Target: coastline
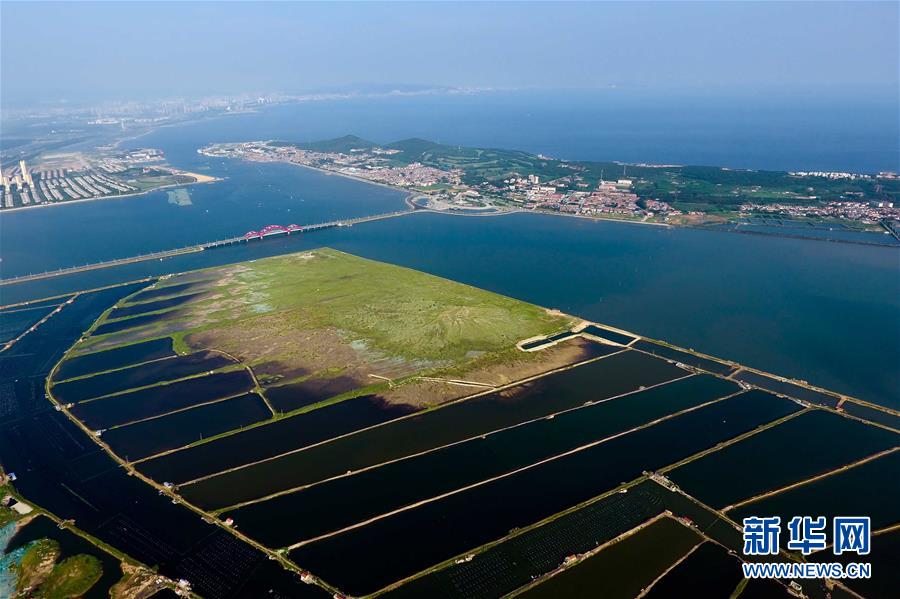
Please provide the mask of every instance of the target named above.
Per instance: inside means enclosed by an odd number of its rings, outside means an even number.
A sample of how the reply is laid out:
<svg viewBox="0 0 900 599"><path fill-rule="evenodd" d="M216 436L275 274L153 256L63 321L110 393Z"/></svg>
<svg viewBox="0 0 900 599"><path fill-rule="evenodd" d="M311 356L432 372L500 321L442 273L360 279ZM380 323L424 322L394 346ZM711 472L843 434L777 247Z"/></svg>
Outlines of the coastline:
<svg viewBox="0 0 900 599"><path fill-rule="evenodd" d="M223 178L214 177L186 171L178 172L178 174L190 176L197 178L202 178L189 183L181 183L165 185L142 191L125 194L97 197L76 199L72 199L59 202L47 202L25 206L18 206L11 208L6 208L0 209L0 219L3 214L34 209L46 208L77 204L88 202L101 201L107 201L130 198L144 195L155 192L173 188L190 186L213 183L224 180Z"/></svg>
<svg viewBox="0 0 900 599"><path fill-rule="evenodd" d="M835 239L807 237L782 233L768 233L730 229L724 229L693 224L684 224L657 222L592 215L574 214L540 210L530 210L522 208L511 208L507 210L482 214L474 213L462 213L449 210L445 211L419 207L414 207L415 212L426 212L454 216L483 217L493 217L514 214L532 214L625 224L653 226L665 229L676 228L695 229L725 233L733 233L771 237L835 243L843 243L897 249L898 246L858 240ZM416 195L424 193L375 181L341 172L284 160L262 161L251 161L244 158L230 158L236 160L242 160L246 162L287 164L319 172L328 175L343 177L360 182L383 187L405 193L407 205L410 205L410 199Z"/></svg>
<svg viewBox="0 0 900 599"><path fill-rule="evenodd" d="M684 226L674 224L613 218L600 216L571 214L537 210L529 210L522 208L511 208L507 210L482 214L472 213L461 213L450 210L437 210L429 208L416 207L415 211L458 216L485 217L492 216L499 216L511 214L541 214L551 216L559 216L602 221L656 226L666 228ZM232 158L247 162L288 164L329 175L337 176L372 185L376 185L404 193L407 200L417 194L428 195L423 193L404 188L329 169L284 160L262 161L251 161L244 158ZM215 157L200 153L210 158Z"/></svg>

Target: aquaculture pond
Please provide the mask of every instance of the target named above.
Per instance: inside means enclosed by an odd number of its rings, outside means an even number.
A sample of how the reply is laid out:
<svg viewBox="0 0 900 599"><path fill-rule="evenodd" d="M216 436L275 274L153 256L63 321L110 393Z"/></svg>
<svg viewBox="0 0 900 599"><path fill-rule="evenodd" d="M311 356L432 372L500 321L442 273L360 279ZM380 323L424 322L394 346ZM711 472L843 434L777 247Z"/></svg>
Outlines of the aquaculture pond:
<svg viewBox="0 0 900 599"><path fill-rule="evenodd" d="M672 360L717 374L722 375L728 375L734 368L727 364L714 360L697 356L691 353L642 339L633 344L633 348L670 360Z"/></svg>
<svg viewBox="0 0 900 599"><path fill-rule="evenodd" d="M743 577L740 560L727 552L722 546L709 542L705 542L654 585L645 596L649 599L668 599L674 597L687 597L695 595L702 589L702 596L710 598L729 599Z"/></svg>
<svg viewBox="0 0 900 599"><path fill-rule="evenodd" d="M128 304L132 304L154 300L165 297L181 294L196 287L204 287L201 281L189 281L191 282L180 283L172 285L164 285L142 291L131 296L127 299Z"/></svg>
<svg viewBox="0 0 900 599"><path fill-rule="evenodd" d="M146 285L142 283L83 294L3 354L0 364L0 386L5 389L3 405L8 410L0 421L0 460L5 471L17 473L16 489L32 501L60 517L75 520L79 528L150 566L157 566L160 573L172 578L189 577L195 592L207 598L226 599L247 595L261 597L276 593L291 597L328 597L320 588L306 585L257 550L203 520L123 470L93 440L47 401L43 392L45 378L64 353L109 306Z"/></svg>
<svg viewBox="0 0 900 599"><path fill-rule="evenodd" d="M509 537L474 555L471 560L461 560L419 577L387 593L390 598L407 598L453 596L480 598L499 597L529 583L538 577L554 570L571 554L590 551L660 514L665 507L655 492L662 488L651 482L643 482L628 489L628 493L614 493L532 528Z"/></svg>
<svg viewBox="0 0 900 599"><path fill-rule="evenodd" d="M99 325L92 332L92 336L106 335L144 326L169 319L176 313L176 310L171 309L165 312L160 312L147 314L116 320L108 320Z"/></svg>
<svg viewBox="0 0 900 599"><path fill-rule="evenodd" d="M0 312L0 343L4 343L17 337L52 312L56 306L31 308L27 307L6 310Z"/></svg>
<svg viewBox="0 0 900 599"><path fill-rule="evenodd" d="M777 393L782 394L813 403L830 407L836 407L838 402L838 397L784 381L749 371L741 371L734 376L735 379L743 381Z"/></svg>
<svg viewBox="0 0 900 599"><path fill-rule="evenodd" d="M862 515L871 517L873 531L900 522L900 510L896 501L900 479L900 450L890 454L837 473L740 507L730 512L729 516L738 522L749 516L781 516L783 522L789 521L792 517L800 515L826 516L830 522L834 516Z"/></svg>
<svg viewBox="0 0 900 599"><path fill-rule="evenodd" d="M306 489L227 512L241 527L242 531L269 546L280 547L336 530L407 505L502 474L668 415L737 392L740 388L733 383L707 376L697 376L645 391L560 414L552 419L543 419L361 472L357 474L324 482ZM191 491L192 486L186 488L185 496L205 507L229 499L215 496L197 498ZM270 517L274 513L303 513L305 518L277 522Z"/></svg>
<svg viewBox="0 0 900 599"><path fill-rule="evenodd" d="M68 530L59 528L55 522L44 516L38 516L23 527L13 536L7 549L11 552L32 542L45 538L54 540L59 544L60 554L57 560L57 564L69 557L80 554L85 554L93 556L101 562L102 574L95 584L83 595L84 599L109 599L109 588L117 583L123 576L119 561L113 556L101 550L83 538Z"/></svg>
<svg viewBox="0 0 900 599"><path fill-rule="evenodd" d="M812 410L786 422L671 471L669 477L685 491L711 506L721 508L770 490L794 483L863 458L897 445L900 438L897 434L822 410Z"/></svg>
<svg viewBox="0 0 900 599"><path fill-rule="evenodd" d="M135 304L129 304L115 308L107 315L107 319L111 320L137 316L153 312L160 311L176 307L193 300L198 299L205 294L202 292L191 293L165 299L158 300Z"/></svg>
<svg viewBox="0 0 900 599"><path fill-rule="evenodd" d="M868 579L849 580L845 581L850 588L867 597L895 597L897 589L900 588L900 570L897 566L897 557L900 553L900 529L895 529L888 532L873 535L871 539L871 550L864 560L854 553L847 553L837 556L828 550L812 554L811 561L828 562L838 561L844 563L864 561L871 563L873 576Z"/></svg>
<svg viewBox="0 0 900 599"><path fill-rule="evenodd" d="M669 567L703 540L696 532L672 519L664 517L577 564L528 589L518 596L529 599L554 599L559 597L592 599L598 597L614 599L630 599L637 596Z"/></svg>
<svg viewBox="0 0 900 599"><path fill-rule="evenodd" d="M555 343L556 342L573 337L577 334L570 331L565 331L551 336L526 343L521 345L522 350L530 350Z"/></svg>
<svg viewBox="0 0 900 599"><path fill-rule="evenodd" d="M249 492L253 498L269 492L313 482L476 436L565 410L685 376L686 372L663 361L639 353L623 352L511 388L462 401L388 424L244 468L202 481L189 493L229 494L236 492Z"/></svg>
<svg viewBox="0 0 900 599"><path fill-rule="evenodd" d="M53 297L49 297L45 299L41 299L15 304L10 304L0 307L0 314L14 312L21 309L42 308L55 307L67 301L72 295L63 295L65 296Z"/></svg>
<svg viewBox="0 0 900 599"><path fill-rule="evenodd" d="M75 354L67 358L56 371L55 378L60 381L93 373L116 369L153 360L174 356L171 338L166 337L103 351L83 354Z"/></svg>
<svg viewBox="0 0 900 599"><path fill-rule="evenodd" d="M786 587L777 581L769 579L750 579L739 596L742 599L788 599L794 596L788 592ZM839 596L833 594L832 599L839 599Z"/></svg>
<svg viewBox="0 0 900 599"><path fill-rule="evenodd" d="M847 401L842 404L841 409L848 414L890 427L900 432L900 417L887 412L859 404Z"/></svg>
<svg viewBox="0 0 900 599"><path fill-rule="evenodd" d="M314 378L299 382L267 388L266 395L275 410L280 413L290 412L303 407L310 406L353 390L360 385L351 377L337 376L329 378Z"/></svg>
<svg viewBox="0 0 900 599"><path fill-rule="evenodd" d="M344 533L301 546L290 553L291 558L301 566L317 572L326 580L353 594L368 593L453 556L507 534L510 530L533 523L640 476L643 471L657 469L796 410L795 404L773 396L754 398L739 395L589 448L398 513Z"/></svg>
<svg viewBox="0 0 900 599"><path fill-rule="evenodd" d="M178 356L128 367L118 370L84 378L54 384L52 388L53 395L62 403L74 403L131 389L200 374L234 364L232 360L220 354L202 351L184 356Z"/></svg>
<svg viewBox="0 0 900 599"><path fill-rule="evenodd" d="M623 345L627 345L636 339L635 337L602 328L595 325L589 325L580 332L591 335Z"/></svg>
<svg viewBox="0 0 900 599"><path fill-rule="evenodd" d="M135 391L84 402L74 405L71 411L78 419L94 430L105 429L113 426L148 418L200 404L238 395L250 391L254 385L253 379L246 370L237 370L208 375L150 387Z"/></svg>
<svg viewBox="0 0 900 599"><path fill-rule="evenodd" d="M377 395L366 395L336 403L230 435L165 456L139 464L138 469L155 479L177 482L194 478L283 452L306 446L349 432L401 417L411 412L413 408L404 404L396 405L388 404Z"/></svg>
<svg viewBox="0 0 900 599"><path fill-rule="evenodd" d="M179 447L231 430L252 424L271 417L271 413L262 398L257 393L249 393L238 397L151 419L109 430L103 434L103 439L117 455L132 460Z"/></svg>

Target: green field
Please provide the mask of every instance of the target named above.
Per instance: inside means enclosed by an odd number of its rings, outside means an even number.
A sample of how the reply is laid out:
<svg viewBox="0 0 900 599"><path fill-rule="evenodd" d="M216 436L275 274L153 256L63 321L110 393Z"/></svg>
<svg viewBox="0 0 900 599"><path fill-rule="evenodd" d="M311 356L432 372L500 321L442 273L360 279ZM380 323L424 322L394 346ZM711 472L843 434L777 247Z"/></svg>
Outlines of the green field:
<svg viewBox="0 0 900 599"><path fill-rule="evenodd" d="M516 344L523 339L558 332L572 327L578 320L554 311L424 273L357 257L328 248L172 276L153 288L164 297L166 287L173 287L173 296L190 296L176 306L152 307L130 328L128 318L109 320L111 313L98 324L122 322L123 330L88 337L76 350L106 349L161 337L172 337L180 354L203 349L222 350L252 368L263 385L312 379L350 378L357 389L426 373L459 375L472 369L497 368L508 363L537 362L543 358L516 350ZM138 295L122 305L140 309L142 298ZM147 314L160 316L147 324Z"/></svg>
<svg viewBox="0 0 900 599"><path fill-rule="evenodd" d="M65 559L56 565L41 586L39 596L44 599L66 599L80 597L90 589L102 576L102 565L98 559L90 555L80 554Z"/></svg>
<svg viewBox="0 0 900 599"><path fill-rule="evenodd" d="M208 271L210 279L190 292L209 291L213 296L188 303L164 323L167 328L178 322L177 336L183 338L190 334L234 326L251 326L254 321L269 320L276 315L285 335L299 329L330 328L343 330L348 336L385 352L408 359L457 363L471 356L472 352L489 352L507 349L523 338L557 331L570 326L572 320L537 306L413 270L368 260L330 249L263 259ZM181 281L177 276L166 281L164 285L178 285Z"/></svg>

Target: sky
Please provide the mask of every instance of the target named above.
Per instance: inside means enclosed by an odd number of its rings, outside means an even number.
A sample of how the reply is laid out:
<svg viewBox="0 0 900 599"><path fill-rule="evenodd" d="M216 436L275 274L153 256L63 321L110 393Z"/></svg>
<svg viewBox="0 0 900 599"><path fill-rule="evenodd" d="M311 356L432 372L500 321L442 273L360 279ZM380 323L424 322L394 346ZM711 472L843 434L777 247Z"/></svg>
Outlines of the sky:
<svg viewBox="0 0 900 599"><path fill-rule="evenodd" d="M878 94L897 99L900 75L898 31L898 2L802 2L460 3L438 2L419 3L155 2L50 3L1 1L0 10L0 101L6 106L119 99L151 99L243 93L325 91L369 84L543 89L608 88L675 90L698 94L730 93L745 90L821 90L829 92Z"/></svg>

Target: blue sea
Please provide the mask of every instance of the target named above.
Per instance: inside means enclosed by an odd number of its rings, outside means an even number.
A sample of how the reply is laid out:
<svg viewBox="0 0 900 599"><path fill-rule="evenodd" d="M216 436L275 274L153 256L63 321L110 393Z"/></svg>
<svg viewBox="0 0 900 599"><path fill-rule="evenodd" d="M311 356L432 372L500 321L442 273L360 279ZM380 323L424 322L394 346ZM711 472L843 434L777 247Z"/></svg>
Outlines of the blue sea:
<svg viewBox="0 0 900 599"><path fill-rule="evenodd" d="M311 140L354 134L382 143L413 136L449 143L522 149L565 158L724 165L744 168L865 171L898 170L897 109L872 101L839 102L808 98L695 99L657 96L534 92L344 100L272 107L255 114L234 115L162 129L126 143L127 147L161 147L173 165L224 178L218 183L190 186L191 205L170 204L166 193L0 214L0 275L7 277L160 250L236 235L270 224L303 224L401 209L405 203L401 192L289 165L245 163L204 158L195 151L208 143L260 139ZM400 218L9 287L0 287L0 304L142 277L326 245L444 276L876 402L900 408L900 249L690 229L675 229L524 214L487 218L418 214Z"/></svg>

